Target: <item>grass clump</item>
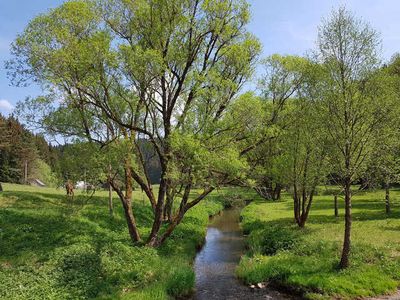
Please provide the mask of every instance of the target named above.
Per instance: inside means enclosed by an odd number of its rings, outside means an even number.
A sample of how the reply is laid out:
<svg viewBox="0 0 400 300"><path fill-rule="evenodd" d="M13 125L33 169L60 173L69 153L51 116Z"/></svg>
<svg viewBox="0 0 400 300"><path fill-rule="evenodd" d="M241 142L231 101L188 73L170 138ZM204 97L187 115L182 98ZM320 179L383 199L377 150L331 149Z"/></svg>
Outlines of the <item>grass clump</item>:
<svg viewBox="0 0 400 300"><path fill-rule="evenodd" d="M183 267L185 268L174 269L172 273L173 275L168 279L167 284L167 293L172 296L176 297L189 295L192 291L192 287L194 286L195 280L195 276L190 266Z"/></svg>
<svg viewBox="0 0 400 300"><path fill-rule="evenodd" d="M395 199L391 215L385 215L384 198L384 191L375 191L356 195L353 199L353 215L354 219L352 241L351 266L345 270L339 270L338 265L340 258L343 234L343 217L335 218L333 214L333 196L322 195L316 197L314 206L305 229L300 229L293 225L292 208L292 203L289 195L285 195L283 201L275 202L255 201L242 211L242 223L244 230L248 232L249 236L247 240L249 251L242 259L236 271L237 275L246 283L251 284L266 281L289 288L300 293L305 297L311 299L329 299L333 298L346 299L375 296L393 293L400 284L400 237L398 233L400 226L400 209ZM395 191L391 194L393 199L400 195L399 191Z"/></svg>

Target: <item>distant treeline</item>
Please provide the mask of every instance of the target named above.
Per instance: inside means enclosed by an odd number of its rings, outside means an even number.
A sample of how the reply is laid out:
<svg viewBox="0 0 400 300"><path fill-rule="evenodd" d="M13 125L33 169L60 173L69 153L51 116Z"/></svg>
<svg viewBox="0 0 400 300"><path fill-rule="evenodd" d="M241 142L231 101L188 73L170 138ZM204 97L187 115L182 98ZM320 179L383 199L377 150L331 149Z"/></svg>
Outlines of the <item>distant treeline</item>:
<svg viewBox="0 0 400 300"><path fill-rule="evenodd" d="M25 183L33 179L38 179L50 186L60 185L66 180L71 179L76 181L85 179L85 171L80 164L79 160L72 159L68 153L76 154L73 144L57 145L50 145L42 135L33 133L22 125L14 116L5 117L0 114L0 182L21 183ZM148 173L152 183L158 183L160 178L160 163L151 146L146 140L142 140L139 144L143 151ZM92 174L88 174L88 179L96 177ZM90 182L95 185L98 182Z"/></svg>
<svg viewBox="0 0 400 300"><path fill-rule="evenodd" d="M38 135L33 133L27 129L13 116L5 117L0 114L0 181L5 182L20 183L24 183L27 179L36 178L51 184L55 181L53 170L58 159L58 155L57 150L48 143L42 135Z"/></svg>

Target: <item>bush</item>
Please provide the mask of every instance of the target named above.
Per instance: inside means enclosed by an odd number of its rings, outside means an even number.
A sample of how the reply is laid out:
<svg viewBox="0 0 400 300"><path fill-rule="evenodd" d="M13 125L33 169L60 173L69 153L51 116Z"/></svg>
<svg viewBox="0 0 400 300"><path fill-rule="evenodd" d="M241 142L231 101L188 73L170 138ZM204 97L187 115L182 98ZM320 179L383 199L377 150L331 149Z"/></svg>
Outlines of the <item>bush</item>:
<svg viewBox="0 0 400 300"><path fill-rule="evenodd" d="M273 255L279 250L288 250L292 248L296 243L299 239L299 234L295 231L291 229L277 226L273 226L266 229L256 230L251 232L248 241L249 248L252 253L258 253L268 255Z"/></svg>

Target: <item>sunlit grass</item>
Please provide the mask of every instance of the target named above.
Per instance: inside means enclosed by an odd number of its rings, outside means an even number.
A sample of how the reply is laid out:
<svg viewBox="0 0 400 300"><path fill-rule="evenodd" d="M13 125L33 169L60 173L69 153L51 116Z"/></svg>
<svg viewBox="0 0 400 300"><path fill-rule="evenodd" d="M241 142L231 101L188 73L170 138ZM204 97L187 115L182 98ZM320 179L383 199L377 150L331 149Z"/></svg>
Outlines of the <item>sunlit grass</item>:
<svg viewBox="0 0 400 300"><path fill-rule="evenodd" d="M293 204L289 195L284 195L283 201L273 202L257 201L246 207L242 213L244 231L250 233L248 241L250 250L248 256L243 258L237 270L238 276L248 283L253 283L263 281L270 281L288 286L304 293L311 298L331 297L348 298L379 295L395 291L400 282L400 191L394 189L391 193L392 205L392 212L389 216L385 214L384 191L362 192L356 194L353 198L353 218L351 267L344 271L337 270L340 257L344 228L344 218L343 199L340 200L340 215L337 219L334 215L333 200L333 195L321 195L316 198L305 229L298 229L293 220ZM270 257L272 245L283 245Z"/></svg>
<svg viewBox="0 0 400 300"><path fill-rule="evenodd" d="M203 243L209 216L221 210L224 206L217 200L224 196L224 191L216 192L190 211L178 227L169 241L159 249L131 245L121 205L118 198L114 194L114 215L111 219L108 210L108 191L98 191L92 196L80 191L75 191L75 197L73 201L65 196L65 189L40 188L9 184L3 184L4 192L0 193L0 299L86 299L90 298L109 299L165 299L190 293L194 284L194 274L191 266L197 247ZM141 190L134 192L134 212L144 240L150 231L152 223L152 209Z"/></svg>

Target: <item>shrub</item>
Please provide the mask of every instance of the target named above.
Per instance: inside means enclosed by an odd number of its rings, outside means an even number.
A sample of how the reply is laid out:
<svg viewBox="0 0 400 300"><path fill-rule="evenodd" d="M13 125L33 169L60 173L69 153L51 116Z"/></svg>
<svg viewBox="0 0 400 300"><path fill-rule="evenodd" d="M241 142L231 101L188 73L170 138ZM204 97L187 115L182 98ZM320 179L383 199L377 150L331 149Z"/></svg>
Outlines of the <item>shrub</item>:
<svg viewBox="0 0 400 300"><path fill-rule="evenodd" d="M250 251L253 253L259 253L267 255L273 255L279 250L287 250L293 248L293 247L299 239L299 234L295 231L288 228L276 226L273 226L268 228L260 230L256 230L250 233L248 243L250 246Z"/></svg>

